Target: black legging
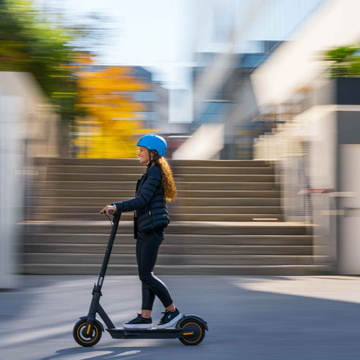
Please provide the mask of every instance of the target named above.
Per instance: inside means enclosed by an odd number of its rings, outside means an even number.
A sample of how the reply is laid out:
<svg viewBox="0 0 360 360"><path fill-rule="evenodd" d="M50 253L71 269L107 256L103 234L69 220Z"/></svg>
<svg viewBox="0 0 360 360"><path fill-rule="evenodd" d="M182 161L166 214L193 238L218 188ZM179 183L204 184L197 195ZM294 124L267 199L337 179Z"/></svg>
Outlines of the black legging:
<svg viewBox="0 0 360 360"><path fill-rule="evenodd" d="M163 236L164 228L154 230L142 233L138 233L136 248L136 254L138 266L138 271L139 277L142 283L142 310L152 310L153 304L155 299L155 295L159 298L165 308L172 304L173 302L169 292L165 284L161 280L154 276L153 271L157 258L158 250L163 240Z"/></svg>

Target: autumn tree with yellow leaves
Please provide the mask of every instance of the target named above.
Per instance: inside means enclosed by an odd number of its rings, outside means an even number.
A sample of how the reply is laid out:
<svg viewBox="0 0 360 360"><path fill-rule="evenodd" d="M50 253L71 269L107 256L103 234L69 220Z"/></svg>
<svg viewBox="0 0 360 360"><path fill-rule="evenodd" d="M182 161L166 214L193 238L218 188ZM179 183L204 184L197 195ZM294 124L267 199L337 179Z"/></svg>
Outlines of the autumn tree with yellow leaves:
<svg viewBox="0 0 360 360"><path fill-rule="evenodd" d="M147 131L142 128L142 122L138 117L137 113L144 110L144 106L133 99L132 92L141 91L149 88L149 85L132 76L130 67L114 66L105 67L93 66L93 61L90 57L84 66L84 61L78 66L77 75L78 81L77 106L80 112L84 114L76 120L77 130L76 138L74 142L78 150L77 157L96 158L128 158L136 156L136 143L135 134Z"/></svg>
<svg viewBox="0 0 360 360"><path fill-rule="evenodd" d="M33 0L0 0L0 71L19 71L31 73L54 105L54 109L59 115L64 131L63 139L59 142L68 149L68 129L76 135L73 144L77 146L77 157L133 157L136 153L134 134L144 132L141 121L136 114L143 110L143 105L133 100L132 92L145 90L149 86L132 76L128 67L96 67L90 54L79 49L86 49L91 39L86 37L100 25L95 23L93 29L86 26L69 26L61 21L55 21L52 12L46 13L37 9ZM60 18L56 13L56 20Z"/></svg>

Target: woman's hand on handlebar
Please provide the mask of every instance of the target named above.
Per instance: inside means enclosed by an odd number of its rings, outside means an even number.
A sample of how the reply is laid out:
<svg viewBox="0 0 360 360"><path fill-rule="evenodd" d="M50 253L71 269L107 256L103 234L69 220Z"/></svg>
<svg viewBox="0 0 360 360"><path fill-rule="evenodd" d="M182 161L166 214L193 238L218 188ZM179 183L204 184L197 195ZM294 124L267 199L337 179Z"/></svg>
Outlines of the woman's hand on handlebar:
<svg viewBox="0 0 360 360"><path fill-rule="evenodd" d="M113 215L117 210L115 206L111 205L107 205L98 213L101 214L105 214L105 213L109 215Z"/></svg>

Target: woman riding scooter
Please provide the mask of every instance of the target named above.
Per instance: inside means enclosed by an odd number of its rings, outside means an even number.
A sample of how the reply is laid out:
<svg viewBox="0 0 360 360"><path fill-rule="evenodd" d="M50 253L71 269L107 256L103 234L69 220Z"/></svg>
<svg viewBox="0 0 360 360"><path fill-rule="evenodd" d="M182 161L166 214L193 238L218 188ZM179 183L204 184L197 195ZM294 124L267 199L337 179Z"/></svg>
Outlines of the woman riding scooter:
<svg viewBox="0 0 360 360"><path fill-rule="evenodd" d="M132 199L115 203L105 206L100 212L110 214L134 211L134 232L136 240L136 256L138 267L138 274L142 284L142 303L141 312L136 318L123 324L124 328L131 329L147 329L153 326L151 315L155 296L159 298L165 309L157 328L164 329L175 325L182 316L174 304L168 289L164 283L153 274L159 248L164 238L164 228L170 223L166 201L174 201L176 194L176 188L170 166L164 157L167 147L166 141L162 137L155 135L145 135L138 142L140 163L147 165L147 169L138 182L136 188L136 196Z"/></svg>

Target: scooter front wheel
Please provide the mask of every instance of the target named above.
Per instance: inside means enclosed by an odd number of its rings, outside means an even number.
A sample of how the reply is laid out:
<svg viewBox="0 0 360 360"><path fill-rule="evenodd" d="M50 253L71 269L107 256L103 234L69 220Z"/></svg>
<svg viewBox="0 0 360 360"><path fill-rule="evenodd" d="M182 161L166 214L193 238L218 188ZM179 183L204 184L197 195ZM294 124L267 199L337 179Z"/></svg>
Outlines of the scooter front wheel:
<svg viewBox="0 0 360 360"><path fill-rule="evenodd" d="M179 322L178 326L184 330L184 336L180 338L179 339L182 344L189 346L193 346L197 345L203 341L205 334L205 328L203 323L194 318L188 318L181 321Z"/></svg>
<svg viewBox="0 0 360 360"><path fill-rule="evenodd" d="M96 322L92 325L87 325L86 319L81 319L74 325L73 334L74 340L80 345L84 347L89 347L93 346L98 343L101 338L102 334L102 330L99 324Z"/></svg>

